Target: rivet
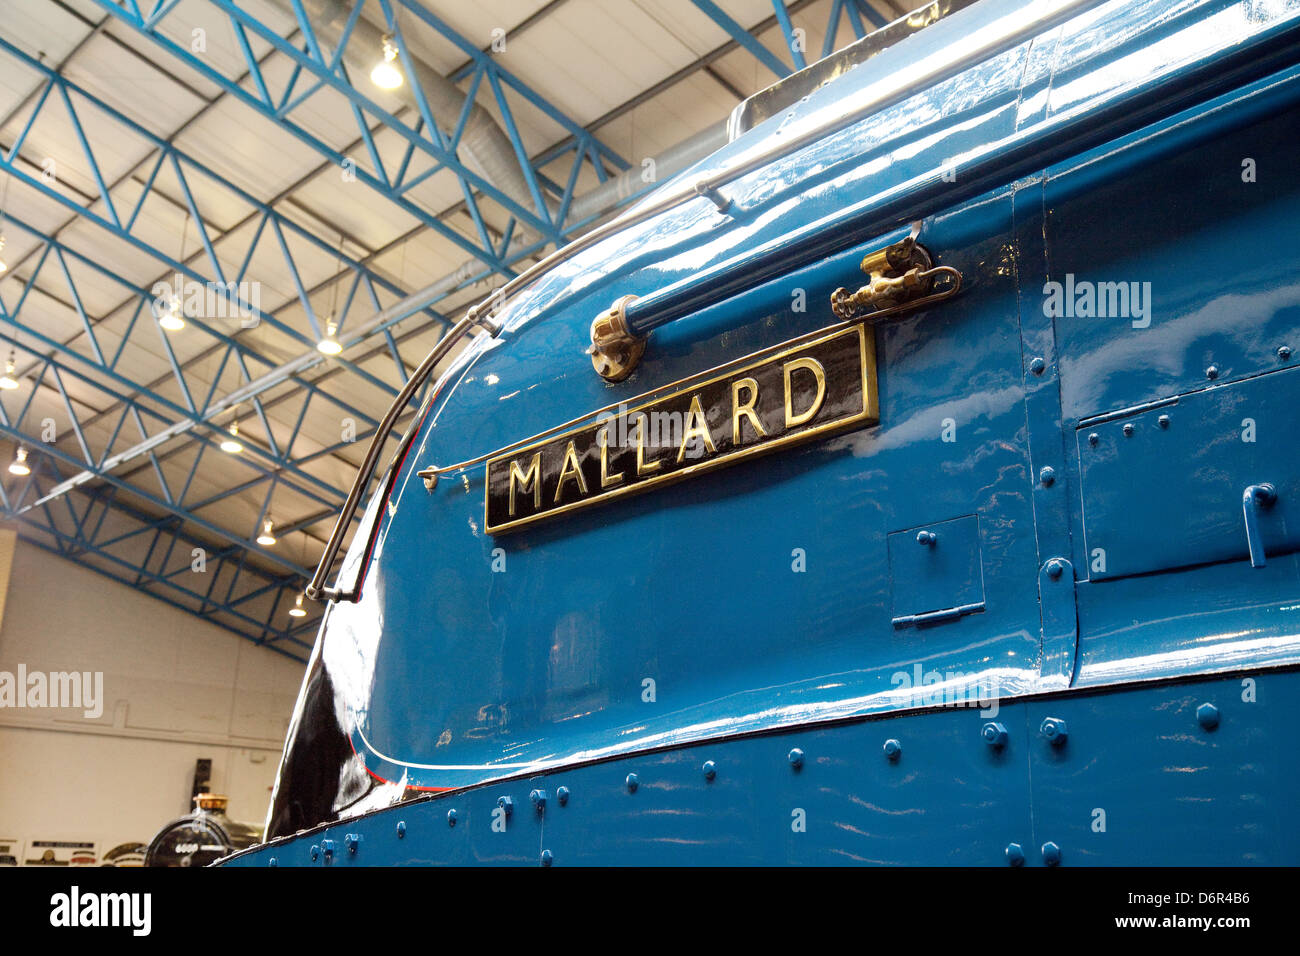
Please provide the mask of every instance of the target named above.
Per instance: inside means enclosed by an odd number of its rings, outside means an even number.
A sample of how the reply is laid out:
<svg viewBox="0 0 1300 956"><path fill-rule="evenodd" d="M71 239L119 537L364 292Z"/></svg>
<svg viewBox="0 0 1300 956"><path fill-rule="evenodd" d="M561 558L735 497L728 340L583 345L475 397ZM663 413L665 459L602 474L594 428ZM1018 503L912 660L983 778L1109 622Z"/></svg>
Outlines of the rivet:
<svg viewBox="0 0 1300 956"><path fill-rule="evenodd" d="M1008 739L1008 735L1005 726L999 722L988 722L983 725L981 734L986 743L990 746L996 748L1004 747Z"/></svg>
<svg viewBox="0 0 1300 956"><path fill-rule="evenodd" d="M1048 486L1052 485L1055 479L1055 470L1050 466L1045 466L1040 470L1039 477L1041 482L1044 486Z"/></svg>
<svg viewBox="0 0 1300 956"><path fill-rule="evenodd" d="M1283 345L1277 349L1277 356L1282 361L1288 361L1292 355L1292 350L1289 346Z"/></svg>
<svg viewBox="0 0 1300 956"><path fill-rule="evenodd" d="M702 768L704 776L708 781L714 780L716 776L716 766L714 761L710 760L704 763Z"/></svg>
<svg viewBox="0 0 1300 956"><path fill-rule="evenodd" d="M1219 368L1215 365L1210 365L1205 372L1207 378L1211 380L1217 379L1219 375Z"/></svg>
<svg viewBox="0 0 1300 956"><path fill-rule="evenodd" d="M278 859L275 857L269 857L267 866L273 868L278 867Z"/></svg>
<svg viewBox="0 0 1300 956"><path fill-rule="evenodd" d="M332 859L334 852L334 844L333 840L321 840L321 850L326 862Z"/></svg>
<svg viewBox="0 0 1300 956"><path fill-rule="evenodd" d="M539 789L535 789L530 792L530 801L539 813L544 811L547 800L547 793L543 790Z"/></svg>
<svg viewBox="0 0 1300 956"><path fill-rule="evenodd" d="M937 542L937 534L931 531L923 530L917 533L916 539L917 543L923 546L934 546Z"/></svg>
<svg viewBox="0 0 1300 956"><path fill-rule="evenodd" d="M553 853L548 849L544 849L541 854L540 860L543 867L548 867L552 865L553 861Z"/></svg>
<svg viewBox="0 0 1300 956"><path fill-rule="evenodd" d="M361 839L360 834L345 834L344 842L349 853L354 855L357 853Z"/></svg>
<svg viewBox="0 0 1300 956"><path fill-rule="evenodd" d="M1009 843L1005 850L1006 857L1009 865L1013 867L1023 866L1025 859L1023 849L1019 843Z"/></svg>
<svg viewBox="0 0 1300 956"><path fill-rule="evenodd" d="M801 769L804 763L804 754L802 750L798 748L794 748L788 752L787 758L791 766L796 770Z"/></svg>
<svg viewBox="0 0 1300 956"><path fill-rule="evenodd" d="M1095 446L1099 441L1099 436L1097 432L1093 432L1088 435L1088 440L1089 444Z"/></svg>
<svg viewBox="0 0 1300 956"><path fill-rule="evenodd" d="M396 837L399 839L403 839L406 834L406 825L404 821L399 821L396 825Z"/></svg>
<svg viewBox="0 0 1300 956"><path fill-rule="evenodd" d="M320 849L319 845L312 845L309 851L310 857L312 861L316 861L319 857L320 853Z"/></svg>
<svg viewBox="0 0 1300 956"><path fill-rule="evenodd" d="M1044 719L1040 727L1040 733L1054 746L1063 746L1068 736L1068 731L1066 723L1063 719L1049 717Z"/></svg>
<svg viewBox="0 0 1300 956"><path fill-rule="evenodd" d="M1130 437L1133 435L1135 430L1133 425L1129 423L1124 424L1122 429L1123 433L1126 437Z"/></svg>
<svg viewBox="0 0 1300 956"><path fill-rule="evenodd" d="M1040 375L1045 371L1046 365L1045 360L1041 357L1034 357L1031 361L1029 367L1031 372L1036 375Z"/></svg>
<svg viewBox="0 0 1300 956"><path fill-rule="evenodd" d="M1169 427L1171 421L1170 416L1166 414L1163 414L1158 417L1157 421L1160 428L1165 429Z"/></svg>
<svg viewBox="0 0 1300 956"><path fill-rule="evenodd" d="M1061 858L1061 851L1059 846L1053 842L1050 841L1043 844L1041 850L1044 865L1053 867L1059 865Z"/></svg>
<svg viewBox="0 0 1300 956"><path fill-rule="evenodd" d="M628 793L635 793L639 786L639 779L636 773L631 773L627 775L625 782Z"/></svg>
<svg viewBox="0 0 1300 956"><path fill-rule="evenodd" d="M457 812L454 808L447 811L447 818L448 826L453 827L456 825L458 816Z"/></svg>
<svg viewBox="0 0 1300 956"><path fill-rule="evenodd" d="M891 737L883 744L883 750L886 757L891 760L896 760L901 754L902 747L900 741Z"/></svg>
<svg viewBox="0 0 1300 956"><path fill-rule="evenodd" d="M497 801L497 806L505 811L506 816L510 816L513 812L513 802L511 797L507 796L500 796Z"/></svg>
<svg viewBox="0 0 1300 956"><path fill-rule="evenodd" d="M569 789L565 786L558 787L556 792L557 800L560 806L565 806L568 801L570 793Z"/></svg>
<svg viewBox="0 0 1300 956"><path fill-rule="evenodd" d="M1060 558L1052 558L1046 564L1046 570L1050 578L1054 580L1061 577L1065 569L1065 564Z"/></svg>
<svg viewBox="0 0 1300 956"><path fill-rule="evenodd" d="M1203 729L1210 730L1217 728L1220 722L1220 714L1218 708L1212 704L1207 702L1200 705L1197 709L1196 713L1198 722Z"/></svg>

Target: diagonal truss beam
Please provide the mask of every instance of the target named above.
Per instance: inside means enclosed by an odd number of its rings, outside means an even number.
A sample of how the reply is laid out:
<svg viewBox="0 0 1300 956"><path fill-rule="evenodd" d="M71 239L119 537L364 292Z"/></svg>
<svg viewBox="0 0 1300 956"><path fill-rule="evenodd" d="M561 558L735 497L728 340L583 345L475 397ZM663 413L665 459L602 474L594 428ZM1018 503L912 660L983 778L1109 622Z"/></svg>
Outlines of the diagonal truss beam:
<svg viewBox="0 0 1300 956"><path fill-rule="evenodd" d="M242 547L217 548L186 530L183 520L173 516L155 517L124 503L115 487L96 489L83 489L56 504L20 513L13 512L5 495L3 514L16 525L23 539L136 589L143 590L176 607L205 618L260 645L297 660L304 660L323 613L305 602L306 617L294 618L287 615L302 587L302 579L295 574L277 575L247 563ZM62 477L49 458L33 461L33 471L23 484L38 491L43 480L58 481Z"/></svg>
<svg viewBox="0 0 1300 956"><path fill-rule="evenodd" d="M285 236L291 236L341 261L378 306L378 289L401 297L405 291L270 206L93 95L0 37L0 50L42 76L45 82L32 112L9 149L0 148L0 167L22 182L118 239L151 256L169 270L209 289L233 316L245 316L252 325L265 322L308 349L323 337L320 323L302 281L296 281L297 299L308 318L314 337L288 325L244 299L242 284L265 231L269 226L290 274L296 278L302 275ZM98 110L121 135L155 151L157 158L129 217L123 220L113 203L88 140L80 138L84 158L94 180L101 185L101 200L108 214L97 213L91 204L83 205L32 170L21 160L21 150L30 132L51 104L62 105L68 118L78 116L71 93ZM138 218L148 199L158 191L157 177L165 162L181 188L184 203L200 232L210 272L202 273L152 245L138 234ZM214 186L250 210L259 221L238 273L227 280L189 179L200 177L205 186ZM348 370L390 394L396 394L396 387L352 365ZM277 364L244 345L240 349L269 368ZM230 337L199 321L200 330L228 341ZM446 318L429 309L429 315L446 327ZM53 89L60 91L57 100L49 95ZM169 204L177 201L171 197L163 197Z"/></svg>
<svg viewBox="0 0 1300 956"><path fill-rule="evenodd" d="M489 89L525 172L531 199L527 206L475 173L459 159L457 149L471 99L459 116L434 116L424 92L414 84L417 107L414 125L380 105L352 84L342 59L365 0L357 1L336 50L326 48L300 6L297 21L303 40L301 49L233 0L212 0L232 25L252 81L251 86L242 85L167 36L160 29L171 9L145 14L129 0L91 0L120 22L130 27L249 108L278 125L332 163L349 168L358 179L404 211L501 275L514 277L504 254L507 244L498 247L480 227L477 244L440 220L440 212L422 208L408 197L409 189L437 171L448 170L457 177L477 227L476 194L493 200L511 216L510 233L516 222L540 234L545 243L557 243L588 225L592 219L568 223L557 217L542 192L550 193L565 210L571 190L545 178L536 162L524 156L514 109L507 91L571 133L574 170L589 163L603 180L606 162L624 170L629 164L555 106L416 2L398 0L401 7L433 27L475 59L472 90ZM319 88L328 88L347 99L375 170L366 170L298 123L292 113ZM284 93L277 97L246 39L255 36L292 61L294 68ZM393 175L380 162L370 129L371 119L395 133L406 144L407 154ZM387 22L410 81L415 71L391 0L369 0ZM422 153L434 166L415 177L407 177L412 153ZM302 75L315 81L306 91L294 92Z"/></svg>

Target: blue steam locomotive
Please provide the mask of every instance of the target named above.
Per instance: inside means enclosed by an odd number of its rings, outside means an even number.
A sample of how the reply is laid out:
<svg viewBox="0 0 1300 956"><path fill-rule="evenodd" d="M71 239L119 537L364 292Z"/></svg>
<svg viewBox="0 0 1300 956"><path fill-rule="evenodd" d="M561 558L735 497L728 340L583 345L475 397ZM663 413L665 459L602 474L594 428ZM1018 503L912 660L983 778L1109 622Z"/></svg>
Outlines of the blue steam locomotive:
<svg viewBox="0 0 1300 956"><path fill-rule="evenodd" d="M729 145L473 307L417 371L382 426L387 430L432 373L441 371L327 584L384 439L377 437L311 588L331 600L296 708L262 844L228 858L225 865L878 863L1008 865L1297 863L1300 785L1291 705L1300 695L1300 3L1293 0L983 0L908 19L746 101L732 117Z"/></svg>

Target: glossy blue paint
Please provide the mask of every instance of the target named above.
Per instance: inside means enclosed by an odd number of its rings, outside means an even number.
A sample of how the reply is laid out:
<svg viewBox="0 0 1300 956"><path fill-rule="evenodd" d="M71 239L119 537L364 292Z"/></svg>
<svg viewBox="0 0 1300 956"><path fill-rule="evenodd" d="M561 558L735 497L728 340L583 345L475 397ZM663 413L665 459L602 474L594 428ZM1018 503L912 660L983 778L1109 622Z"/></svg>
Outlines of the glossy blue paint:
<svg viewBox="0 0 1300 956"><path fill-rule="evenodd" d="M412 833L420 806L463 814L455 837L393 861L536 863L541 839L556 862L1017 862L1086 862L1140 862L1163 830L1082 849L1094 787L1116 794L1112 814L1148 819L1161 808L1201 842L1147 862L1285 860L1296 848L1257 818L1255 837L1226 843L1178 796L1189 777L1232 802L1246 785L1265 816L1296 794L1295 772L1263 751L1280 731L1294 672L1258 674L1273 704L1246 712L1252 732L1227 744L1230 712L1211 743L1165 723L1190 706L1185 677L1222 696L1233 683L1207 674L1300 663L1300 574L1284 506L1297 465L1288 343L1300 342L1300 302L1295 296L1300 185L1289 172L1300 108L1300 5L1210 2L1169 10L1160 3L1106 3L729 185L726 215L702 198L624 232L549 273L510 304L501 337L478 339L435 389L384 502L373 502L374 550L355 543L348 562L367 574L359 603L331 606L308 681L329 678L328 708L371 784L345 816L421 789L455 789L451 797L402 808ZM832 323L827 301L834 287L862 282L861 256L901 237L915 215L927 250L966 279L958 298L874 326L881 423L498 537L484 535L482 465L453 470L427 491L416 470L464 461ZM660 317L637 372L613 386L593 375L585 350L591 319L622 294L643 295ZM897 64L883 53L795 110L796 125L864 90ZM1279 502L1258 514L1268 564L1251 568L1240 501L1247 485L1273 481ZM566 787L573 796L540 814L514 813L503 834L483 822L500 803ZM779 118L761 125L687 176L723 168L781 129ZM1076 291L1124 282L1128 308L1102 316L1080 306ZM1270 435L1236 456L1228 425L1253 414ZM906 56L943 46L943 22ZM1122 541L1117 554L1095 554L1099 533ZM1015 4L973 6L972 24ZM1142 789L1113 778L1142 764ZM1052 803L1071 785L1073 817ZM1001 712L980 716L968 705L993 700ZM1243 177L1243 155L1270 176Z"/></svg>
<svg viewBox="0 0 1300 956"><path fill-rule="evenodd" d="M539 847L551 851L554 865L964 864L986 866L1065 866L1292 864L1300 857L1300 833L1288 822L1300 793L1300 774L1277 746L1291 726L1300 676L1295 670L1030 698L1002 704L997 716L1010 736L1005 747L994 750L980 740L981 711L971 708L946 708L704 743L524 776L423 798L241 853L224 861L227 866L302 866L539 864ZM502 826L493 814L503 793L522 802L530 791L559 785L572 791L569 801L540 813L514 813ZM313 859L310 850L347 832L360 836L362 853ZM1067 745L1055 746L1038 732L1047 717L1069 722ZM896 762L879 759L881 738L897 731L909 744ZM1210 732L1198 723L1197 707L1209 699L1223 710L1222 723ZM801 772L791 773L785 754L796 741L807 756ZM464 823L451 830L440 821L451 806ZM706 757L719 771L711 782L698 772ZM393 818L400 813L407 826L405 838L394 835ZM633 772L640 780L638 792L629 796L624 781Z"/></svg>

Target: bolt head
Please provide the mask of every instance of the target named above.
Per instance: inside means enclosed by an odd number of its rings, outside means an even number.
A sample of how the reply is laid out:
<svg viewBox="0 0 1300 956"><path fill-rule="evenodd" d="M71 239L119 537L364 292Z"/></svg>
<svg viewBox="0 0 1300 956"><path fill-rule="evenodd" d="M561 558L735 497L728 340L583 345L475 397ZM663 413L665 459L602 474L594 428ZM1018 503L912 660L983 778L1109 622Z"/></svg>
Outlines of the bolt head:
<svg viewBox="0 0 1300 956"><path fill-rule="evenodd" d="M1007 743L1008 735L1005 726L999 722L988 722L983 725L981 732L983 738L988 745L995 748L1001 748Z"/></svg>
<svg viewBox="0 0 1300 956"><path fill-rule="evenodd" d="M541 854L540 860L542 867L550 867L553 863L553 853L548 849L544 849Z"/></svg>
<svg viewBox="0 0 1300 956"><path fill-rule="evenodd" d="M1200 705L1197 709L1196 713L1198 722L1201 727L1207 730L1212 730L1218 727L1220 720L1220 713L1217 707L1212 704L1207 702Z"/></svg>
<svg viewBox="0 0 1300 956"><path fill-rule="evenodd" d="M319 845L312 845L309 850L309 854L312 861L316 861L319 857L321 852Z"/></svg>
<svg viewBox="0 0 1300 956"><path fill-rule="evenodd" d="M797 770L803 766L804 760L804 754L802 750L798 748L791 749L787 756L788 761L792 767Z"/></svg>
<svg viewBox="0 0 1300 956"><path fill-rule="evenodd" d="M569 800L570 790L565 786L558 787L556 792L557 800L560 806L565 806Z"/></svg>
<svg viewBox="0 0 1300 956"><path fill-rule="evenodd" d="M1059 846L1053 842L1048 841L1042 845L1041 851L1044 864L1048 866L1058 866L1061 860L1061 851Z"/></svg>
<svg viewBox="0 0 1300 956"><path fill-rule="evenodd" d="M1065 568L1065 564L1060 558L1053 558L1046 563L1046 570L1050 578L1054 579L1058 579L1063 575Z"/></svg>
<svg viewBox="0 0 1300 956"><path fill-rule="evenodd" d="M1039 476L1041 483L1045 486L1050 486L1054 483L1055 477L1055 470L1050 466L1044 466L1040 471Z"/></svg>
<svg viewBox="0 0 1300 956"><path fill-rule="evenodd" d="M710 760L703 764L702 770L706 780L711 781L715 779L716 775L716 765L714 761Z"/></svg>
<svg viewBox="0 0 1300 956"><path fill-rule="evenodd" d="M543 790L535 789L530 792L530 800L534 807L540 812L544 810L547 800L547 793Z"/></svg>
<svg viewBox="0 0 1300 956"><path fill-rule="evenodd" d="M406 825L404 821L399 821L396 825L396 837L399 839L403 839L406 834Z"/></svg>
<svg viewBox="0 0 1300 956"><path fill-rule="evenodd" d="M1165 429L1169 427L1171 421L1170 416L1166 414L1163 414L1158 417L1157 422L1160 428Z"/></svg>
<svg viewBox="0 0 1300 956"><path fill-rule="evenodd" d="M1062 746L1066 741L1068 734L1066 722L1062 719L1049 717L1044 720L1040 727L1040 732L1053 746Z"/></svg>
<svg viewBox="0 0 1300 956"><path fill-rule="evenodd" d="M456 809L449 809L447 812L447 822L449 827L453 827L457 824L458 815Z"/></svg>
<svg viewBox="0 0 1300 956"><path fill-rule="evenodd" d="M1088 435L1088 440L1089 444L1094 446L1098 444L1099 440L1099 433L1093 432Z"/></svg>
<svg viewBox="0 0 1300 956"><path fill-rule="evenodd" d="M278 859L275 857L270 857L267 862L268 867L274 868L278 867Z"/></svg>
<svg viewBox="0 0 1300 956"><path fill-rule="evenodd" d="M1210 365L1205 372L1207 378L1211 380L1217 379L1220 373L1220 371L1217 365Z"/></svg>
<svg viewBox="0 0 1300 956"><path fill-rule="evenodd" d="M1276 354L1281 361L1288 361L1292 355L1292 349L1288 346L1285 345L1278 348Z"/></svg>
<svg viewBox="0 0 1300 956"><path fill-rule="evenodd" d="M1034 357L1031 361L1029 367L1032 373L1036 375L1042 375L1046 368L1045 360L1041 357Z"/></svg>
<svg viewBox="0 0 1300 956"><path fill-rule="evenodd" d="M1009 843L1005 850L1006 857L1009 865L1013 867L1024 866L1025 858L1022 846L1017 843Z"/></svg>
<svg viewBox="0 0 1300 956"><path fill-rule="evenodd" d="M886 757L891 760L896 760L901 754L902 748L901 743L898 739L891 738L886 741L883 746L883 750Z"/></svg>
<svg viewBox="0 0 1300 956"><path fill-rule="evenodd" d="M634 773L631 773L627 775L625 782L628 793L635 793L639 786L639 780L638 775Z"/></svg>
<svg viewBox="0 0 1300 956"><path fill-rule="evenodd" d="M1126 437L1130 437L1134 434L1135 430L1134 425L1130 423L1125 423L1122 428L1123 433Z"/></svg>

